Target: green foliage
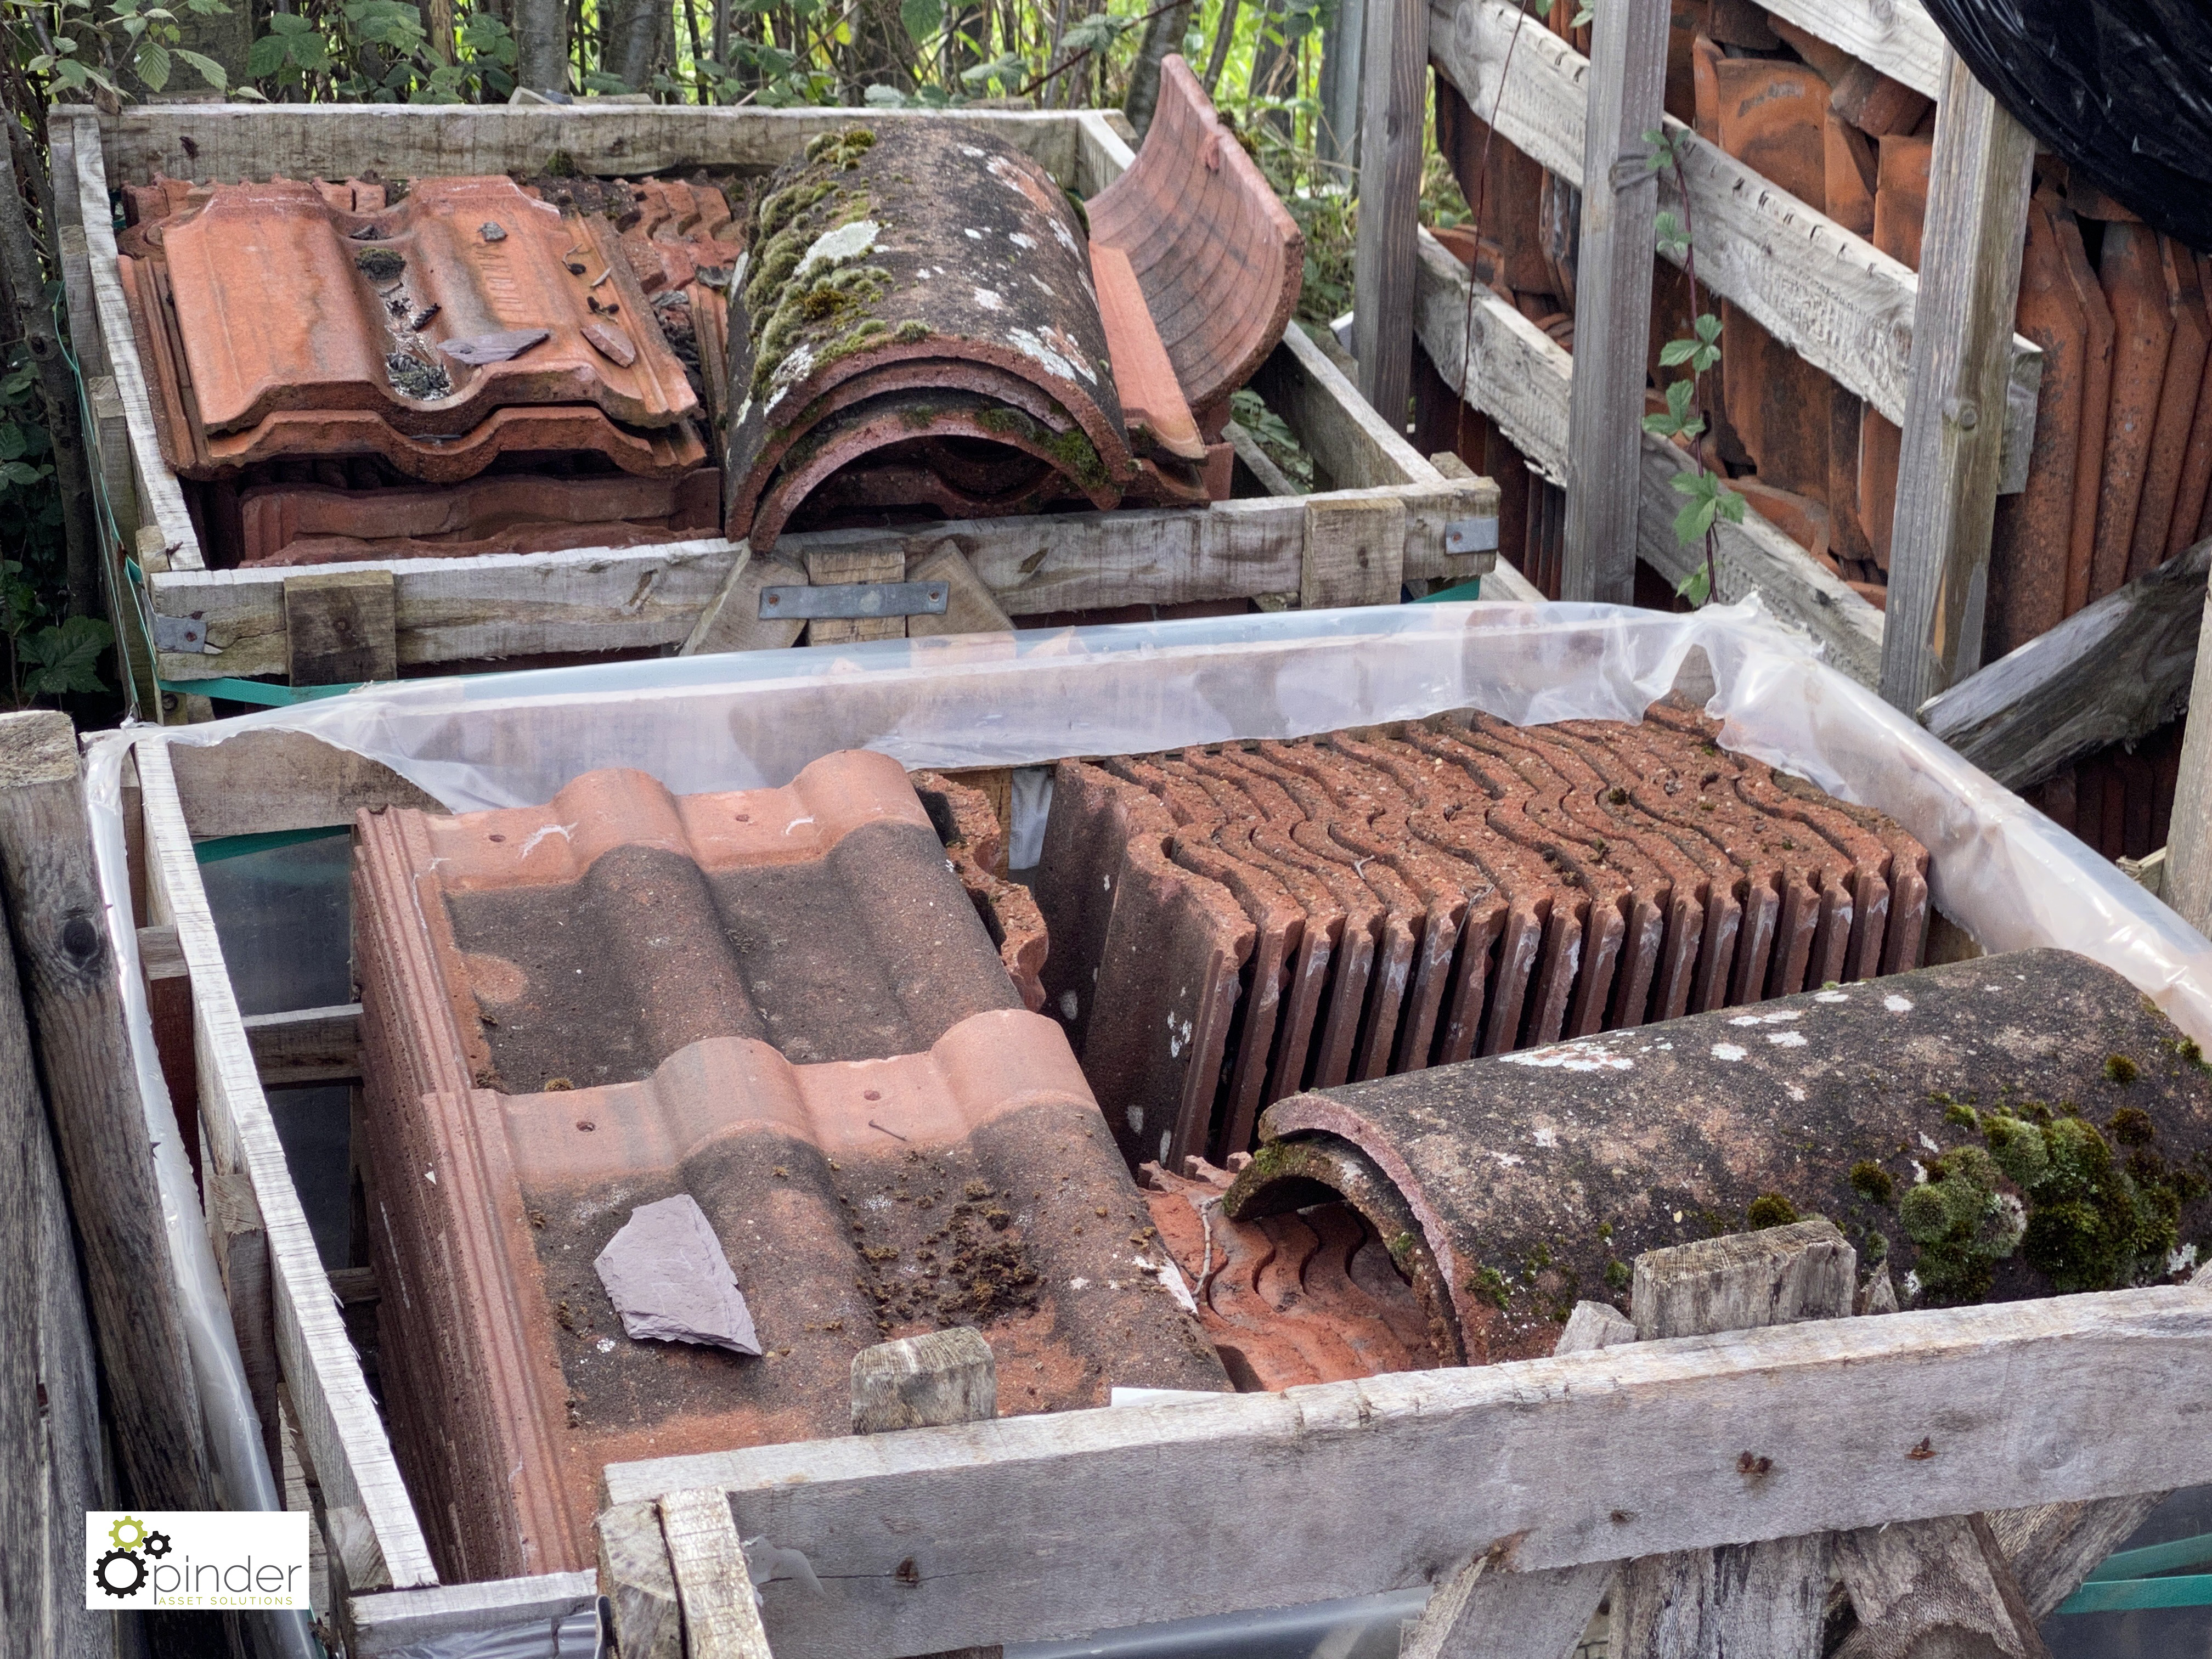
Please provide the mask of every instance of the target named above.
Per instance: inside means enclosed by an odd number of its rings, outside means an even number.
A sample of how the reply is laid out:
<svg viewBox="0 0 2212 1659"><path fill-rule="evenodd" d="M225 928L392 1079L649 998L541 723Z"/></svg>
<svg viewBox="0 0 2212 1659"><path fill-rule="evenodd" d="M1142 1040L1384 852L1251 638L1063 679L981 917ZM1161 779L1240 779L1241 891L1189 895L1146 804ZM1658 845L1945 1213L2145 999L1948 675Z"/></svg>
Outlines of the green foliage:
<svg viewBox="0 0 2212 1659"><path fill-rule="evenodd" d="M56 625L17 636L15 642L22 695L34 700L42 696L97 692L104 688L96 669L100 656L112 642L112 630L105 620L75 615Z"/></svg>
<svg viewBox="0 0 2212 1659"><path fill-rule="evenodd" d="M1761 1231L1792 1224L1801 1218L1793 1204L1783 1194L1765 1192L1753 1200L1747 1211L1748 1224L1753 1231Z"/></svg>
<svg viewBox="0 0 2212 1659"><path fill-rule="evenodd" d="M1743 497L1726 486L1714 473L1701 470L1694 473L1677 475L1671 482L1671 489L1689 498L1674 520L1674 531L1679 543L1689 546L1703 539L1718 518L1737 525L1742 523L1746 504Z"/></svg>
<svg viewBox="0 0 2212 1659"><path fill-rule="evenodd" d="M0 4L0 24L10 35L15 60L48 96L85 97L96 89L117 99L130 95L126 76L153 91L165 90L180 61L216 90L228 90L228 78L219 63L182 46L183 27L174 10L149 0L4 0ZM222 0L185 0L182 10L194 17L223 15L230 9Z"/></svg>
<svg viewBox="0 0 2212 1659"><path fill-rule="evenodd" d="M1704 374L1719 363L1722 356L1719 343L1721 326L1717 317L1709 313L1699 315L1693 322L1693 337L1673 340L1662 346L1659 360L1662 367L1675 367L1688 363L1694 376Z"/></svg>
<svg viewBox="0 0 2212 1659"><path fill-rule="evenodd" d="M1301 491L1311 491L1314 483L1313 463L1285 422L1266 405L1258 394L1245 387L1231 394L1231 416Z"/></svg>
<svg viewBox="0 0 2212 1659"><path fill-rule="evenodd" d="M1662 413L1648 414L1642 418L1644 430L1667 439L1680 437L1693 439L1705 430L1703 418L1694 412L1693 404L1696 391L1694 380L1671 381L1666 390L1667 410Z"/></svg>

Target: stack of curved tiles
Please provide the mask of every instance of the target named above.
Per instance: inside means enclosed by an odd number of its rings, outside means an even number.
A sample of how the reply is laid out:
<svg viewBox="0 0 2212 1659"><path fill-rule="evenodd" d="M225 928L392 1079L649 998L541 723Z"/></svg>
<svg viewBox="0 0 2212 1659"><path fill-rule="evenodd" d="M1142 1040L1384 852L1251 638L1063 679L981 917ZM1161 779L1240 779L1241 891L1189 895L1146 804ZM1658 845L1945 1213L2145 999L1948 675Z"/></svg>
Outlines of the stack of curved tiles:
<svg viewBox="0 0 2212 1659"><path fill-rule="evenodd" d="M118 269L147 374L162 454L190 489L214 564L304 563L637 544L712 533L720 523L720 483L705 441L726 357L725 284L738 253L726 202L715 186L658 180L593 187L589 202L557 205L504 176L418 179L398 204L374 180L191 185L164 179L127 189Z"/></svg>
<svg viewBox="0 0 2212 1659"><path fill-rule="evenodd" d="M1017 1413L1107 1404L1113 1385L1224 1390L1228 1379L1174 1291L1182 1288L1060 1030L1027 1008L1006 964L1034 963L1034 925L1011 916L996 950L965 884L990 897L968 854L990 849L972 827L951 859L902 772L884 757L854 751L817 760L787 787L677 798L639 772L589 773L545 805L443 817L398 810L362 816L354 890L367 1091L366 1198L377 1252L386 1399L404 1468L446 1576L469 1580L586 1567L605 1462L847 1433L853 1355L884 1338L963 1324L979 1328L996 1352L1001 1408ZM640 1207L683 1195L695 1201L747 1305L759 1355L630 1335L593 1265Z"/></svg>
<svg viewBox="0 0 2212 1659"><path fill-rule="evenodd" d="M1926 922L1927 853L1895 823L1717 744L1717 727L1690 710L1658 705L1640 725L1585 720L1527 728L1470 712L1394 730L1060 765L1036 886L1054 943L1044 985L1131 1163L1244 1152L1263 1106L1285 1096L1899 970L1918 963Z"/></svg>
<svg viewBox="0 0 2212 1659"><path fill-rule="evenodd" d="M1133 168L1083 211L1038 163L991 134L947 122L852 128L820 136L772 179L757 208L732 308L726 535L765 551L789 526L927 511L962 518L1035 513L1057 503L1200 502L1225 492L1227 398L1276 344L1299 291L1303 245L1294 222L1214 113L1187 68L1171 58L1155 124Z"/></svg>

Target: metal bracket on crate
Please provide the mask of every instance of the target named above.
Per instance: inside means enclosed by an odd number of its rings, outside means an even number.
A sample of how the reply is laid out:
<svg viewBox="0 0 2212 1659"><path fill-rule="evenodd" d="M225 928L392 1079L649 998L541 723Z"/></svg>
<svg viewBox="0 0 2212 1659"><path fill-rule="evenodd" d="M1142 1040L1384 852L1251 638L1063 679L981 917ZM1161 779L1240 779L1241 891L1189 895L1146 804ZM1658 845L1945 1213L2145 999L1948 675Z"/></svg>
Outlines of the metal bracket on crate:
<svg viewBox="0 0 2212 1659"><path fill-rule="evenodd" d="M1444 550L1447 554L1458 555L1497 551L1500 546L1499 520L1494 516L1462 518L1448 521L1444 527Z"/></svg>
<svg viewBox="0 0 2212 1659"><path fill-rule="evenodd" d="M151 618L153 641L158 650L169 653L219 654L207 641L205 621L199 617L175 617L155 614Z"/></svg>
<svg viewBox="0 0 2212 1659"><path fill-rule="evenodd" d="M945 614L949 602L949 585L941 581L768 586L760 591L759 619L854 619Z"/></svg>

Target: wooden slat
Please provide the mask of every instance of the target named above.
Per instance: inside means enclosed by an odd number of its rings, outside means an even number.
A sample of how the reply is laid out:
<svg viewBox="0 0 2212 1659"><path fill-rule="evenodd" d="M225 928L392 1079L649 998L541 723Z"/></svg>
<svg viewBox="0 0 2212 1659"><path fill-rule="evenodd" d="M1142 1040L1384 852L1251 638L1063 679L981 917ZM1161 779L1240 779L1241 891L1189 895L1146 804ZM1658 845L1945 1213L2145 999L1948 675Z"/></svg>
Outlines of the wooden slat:
<svg viewBox="0 0 2212 1659"><path fill-rule="evenodd" d="M2195 1395L2171 1382L2212 1362L2212 1297L2191 1288L2164 1288L1795 1325L1480 1368L1411 1373L1164 1407L1122 1407L608 1467L608 1498L618 1504L704 1485L734 1492L742 1529L805 1553L834 1598L766 1587L771 1638L787 1650L842 1659L1073 1634L1146 1621L1382 1591L1424 1581L1480 1542L1521 1536L1515 1559L1525 1570L2203 1482L2212 1478L2212 1443L2197 1431ZM1167 1550L1176 1572L1100 1572L1097 1564L1156 1561ZM2112 1433L2100 1402L2130 1401L2128 1433ZM1158 1498L1161 1468L1186 1470L1170 1510ZM1747 1482L1737 1466L1744 1451L1772 1459L1766 1475Z"/></svg>
<svg viewBox="0 0 2212 1659"><path fill-rule="evenodd" d="M151 1133L137 1093L114 945L106 928L76 734L66 715L40 709L0 715L0 881L71 1210L102 1364L107 1407L122 1478L135 1503L156 1509L210 1508L213 1492L201 1413L155 1171Z"/></svg>
<svg viewBox="0 0 2212 1659"><path fill-rule="evenodd" d="M1650 340L1656 182L1644 161L1644 132L1661 125L1671 9L1668 0L1612 0L1595 15L1584 134L1581 224L1575 287L1576 366L1571 406L1562 587L1563 599L1629 605L1634 600L1640 452Z"/></svg>
<svg viewBox="0 0 2212 1659"><path fill-rule="evenodd" d="M1368 0L1363 52L1358 217L1354 266L1354 356L1359 365L1358 390L1395 431L1402 431L1407 411L1411 377L1413 264L1425 134L1425 69L1427 58L1427 28L1422 0Z"/></svg>
<svg viewBox="0 0 2212 1659"><path fill-rule="evenodd" d="M286 574L282 588L285 626L288 683L294 685L346 684L398 678L395 584L390 571L344 568Z"/></svg>
<svg viewBox="0 0 2212 1659"><path fill-rule="evenodd" d="M199 569L205 564L178 481L161 459L148 386L117 272L117 254L99 125L89 112L70 118L76 172L73 180L57 180L57 189L75 188L85 236L90 283L100 331L130 438L133 459L128 475L119 477L102 468L111 498L127 493L136 496L137 523L158 528L171 568Z"/></svg>
<svg viewBox="0 0 2212 1659"><path fill-rule="evenodd" d="M1074 179L1079 123L1069 113L964 110L953 113L890 110L724 108L667 106L433 107L398 105L170 105L133 103L100 120L109 184L146 183L156 171L173 178L234 182L244 177L344 178L374 171L387 179L544 171L557 152L580 174L629 177L705 167L764 173L781 164L815 136L861 121L872 127L952 119L982 127L1038 160L1063 181Z"/></svg>
<svg viewBox="0 0 2212 1659"><path fill-rule="evenodd" d="M720 1489L702 1488L666 1494L660 1498L661 1519L684 1619L685 1659L769 1659L770 1650L748 1574L746 1559L726 1497Z"/></svg>
<svg viewBox="0 0 2212 1659"><path fill-rule="evenodd" d="M1487 415L1541 472L1557 481L1564 477L1572 358L1520 313L1483 288L1472 293L1464 266L1424 231L1419 244L1419 337L1447 384L1460 390L1463 361L1473 404ZM1803 628L1824 646L1833 666L1869 685L1878 677L1883 620L1881 613L1753 511L1741 525L1717 524L1721 598L1735 599L1756 590L1777 616ZM1682 450L1646 434L1642 448L1643 488L1638 528L1638 556L1674 585L1702 560L1702 549L1683 549L1674 539L1671 525L1682 501L1669 481L1694 465ZM1470 315L1474 348L1468 354Z"/></svg>
<svg viewBox="0 0 2212 1659"><path fill-rule="evenodd" d="M2199 720L2185 726L2170 829L2163 897L2185 921L2202 933L2212 929L2212 720ZM2191 683L2191 706L2212 710L2212 592L2209 592L2199 624L2198 647Z"/></svg>
<svg viewBox="0 0 2212 1659"><path fill-rule="evenodd" d="M1863 60L1870 66L1934 100L1943 96L1942 58L1946 45L1941 32L1919 0L1761 0L1771 12Z"/></svg>
<svg viewBox="0 0 2212 1659"><path fill-rule="evenodd" d="M1911 382L1901 438L1881 690L1892 705L1910 711L1980 667L1993 517L2001 472L2000 442L2010 385L2009 344L2017 301L2035 142L1954 57L1936 124L1922 249L1923 280L1913 336Z"/></svg>
<svg viewBox="0 0 2212 1659"><path fill-rule="evenodd" d="M362 1007L358 1003L246 1017L243 1023L263 1089L316 1082L349 1080L361 1076L359 1026Z"/></svg>
<svg viewBox="0 0 2212 1659"><path fill-rule="evenodd" d="M1861 396L1895 422L1904 420L1918 281L1911 270L1668 117L1663 122L1678 142L1690 191L1689 213L1700 283L1741 305L1782 343ZM1431 47L1439 69L1475 109L1487 115L1497 102L1500 71L1510 43L1513 65L1497 121L1500 135L1571 185L1583 185L1589 62L1565 42L1502 0L1431 0ZM2040 348L2008 330L2012 375L2027 395L2023 416L2007 422L2006 448L2024 457L2032 445L2035 391L2042 373ZM1684 215L1672 174L1660 180L1659 208Z"/></svg>
<svg viewBox="0 0 2212 1659"><path fill-rule="evenodd" d="M550 1624L589 1606L598 1591L594 1573L573 1571L527 1577L360 1595L351 1599L347 1610L352 1637L349 1650L355 1659L386 1659L386 1656L428 1651L442 1640L533 1627L541 1639Z"/></svg>
<svg viewBox="0 0 2212 1659"><path fill-rule="evenodd" d="M2014 790L2027 788L2093 750L2143 737L2188 706L2212 549L2209 538L2096 602L1921 706L1917 715L1930 732L2000 782Z"/></svg>
<svg viewBox="0 0 2212 1659"><path fill-rule="evenodd" d="M428 1551L330 1287L270 1116L198 872L167 746L156 739L137 744L155 918L176 926L195 989L203 1121L216 1171L246 1173L267 1235L277 1350L288 1395L297 1414L350 1591L436 1583Z"/></svg>
<svg viewBox="0 0 2212 1659"><path fill-rule="evenodd" d="M179 742L168 750L185 822L194 840L349 824L359 810L396 806L441 813L441 804L385 765L305 733L264 729L242 732L212 744Z"/></svg>

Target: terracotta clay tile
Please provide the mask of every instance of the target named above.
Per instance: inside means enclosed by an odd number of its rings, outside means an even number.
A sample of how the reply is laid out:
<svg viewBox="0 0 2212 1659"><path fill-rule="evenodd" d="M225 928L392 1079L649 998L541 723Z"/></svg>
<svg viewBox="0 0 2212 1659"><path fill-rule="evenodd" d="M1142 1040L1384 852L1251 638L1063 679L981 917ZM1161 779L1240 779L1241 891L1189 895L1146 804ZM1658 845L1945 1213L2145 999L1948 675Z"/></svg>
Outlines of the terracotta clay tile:
<svg viewBox="0 0 2212 1659"><path fill-rule="evenodd" d="M1932 155L1932 140L1901 135L1880 138L1873 242L1877 248L1917 271Z"/></svg>
<svg viewBox="0 0 2212 1659"><path fill-rule="evenodd" d="M355 884L368 1100L366 1177L382 1283L383 1373L402 1462L449 1577L497 1577L585 1566L605 1462L835 1435L848 1423L851 1357L883 1336L960 1323L979 1327L997 1352L1006 1412L1103 1404L1110 1385L1222 1388L1226 1381L1200 1334L1162 1287L1168 1263L1062 1036L1024 1007L904 775L884 757L848 754L814 763L787 788L675 799L639 774L587 774L545 806L441 818L401 811L362 815ZM734 1271L766 1352L759 1358L626 1338L591 1264L636 1206L681 1193L700 1204Z"/></svg>
<svg viewBox="0 0 2212 1659"><path fill-rule="evenodd" d="M1878 164L1875 148L1865 134L1844 121L1831 108L1824 122L1824 207L1829 217L1859 236L1870 237L1874 229L1875 202L1878 181Z"/></svg>
<svg viewBox="0 0 2212 1659"><path fill-rule="evenodd" d="M1756 478L1749 477L1731 481L1731 487L1743 495L1753 509L1802 548L1811 558L1839 574L1841 571L1831 552L1831 515L1828 508L1819 500L1790 492Z"/></svg>
<svg viewBox="0 0 2212 1659"><path fill-rule="evenodd" d="M2127 581L2137 517L2142 504L2174 331L2173 313L2160 236L2143 225L2108 225L2100 265L2100 280L2113 314L2116 331L2110 408L2089 596L2093 600L2113 591Z"/></svg>
<svg viewBox="0 0 2212 1659"><path fill-rule="evenodd" d="M1824 206L1826 165L1824 131L1830 88L1814 69L1775 60L1746 58L1718 59L1714 65L1720 147L1783 190L1817 210Z"/></svg>
<svg viewBox="0 0 2212 1659"><path fill-rule="evenodd" d="M1941 1252L1920 1250L1895 1224L1894 1191L1910 1188L1923 1136L1941 1148L1982 1142L1944 1115L1969 1092L1988 1110L2008 1097L2027 1118L2063 1097L2099 1124L2124 1104L2147 1115L2161 1168L2203 1156L2212 1138L2212 1079L2170 1052L2179 1043L2171 1024L2122 976L2070 953L2039 950L1920 970L1875 986L1818 990L1751 1010L1706 1013L1534 1054L1484 1060L1280 1101L1262 1119L1263 1149L1241 1173L1221 1207L1232 1222L1258 1221L1334 1190L1391 1239L1407 1226L1399 1260L1454 1363L1490 1363L1549 1354L1576 1299L1620 1292L1635 1255L1740 1227L1750 1205L1768 1193L1836 1222L1929 1304L2042 1297L2057 1288L2046 1270L2054 1258L2033 1244L1991 1261L1986 1279L1945 1281ZM2133 1084L2113 1084L2104 1067L2112 1051L2151 1056ZM2208 1198L2199 1190L2185 1201L2179 1229L2201 1229ZM1868 1163L1890 1176L1877 1196L1852 1178Z"/></svg>
<svg viewBox="0 0 2212 1659"><path fill-rule="evenodd" d="M197 215L169 222L162 245L201 420L210 434L243 431L279 410L370 410L410 435L448 434L474 425L495 406L590 403L630 426L663 427L689 416L697 405L632 276L591 220L564 217L503 177L419 179L398 208L367 215L333 206L311 186L288 181L220 186ZM507 331L543 329L549 337L511 358L472 368L439 350L441 344ZM386 364L397 353L442 376L442 392L406 391ZM588 326L619 331L635 348L627 364L584 339ZM357 262L377 251L405 261L389 276L371 276ZM269 270L280 269L298 304L270 304ZM595 296L589 280L611 268L615 280ZM581 262L589 274L578 277L565 266Z"/></svg>
<svg viewBox="0 0 2212 1659"><path fill-rule="evenodd" d="M1932 100L1862 63L1855 66L1835 85L1830 106L1844 119L1861 131L1876 137L1914 132L1932 107Z"/></svg>
<svg viewBox="0 0 2212 1659"><path fill-rule="evenodd" d="M1004 864L1003 830L988 798L982 793L933 772L912 774L912 782L962 885L974 904L1024 1006L1032 1013L1042 1010L1046 1000L1042 975L1048 953L1048 936L1042 915L1030 890L995 873Z"/></svg>
<svg viewBox="0 0 2212 1659"><path fill-rule="evenodd" d="M1426 1317L1370 1222L1340 1201L1244 1223L1231 1223L1219 1213L1218 1200L1231 1184L1227 1172L1194 1159L1190 1176L1171 1176L1153 1164L1140 1169L1149 1212L1199 1300L1199 1320L1240 1389L1271 1389L1430 1368L1440 1364L1429 1340Z"/></svg>
<svg viewBox="0 0 2212 1659"><path fill-rule="evenodd" d="M1205 1151L1236 1011L1241 969L1252 953L1256 931L1227 889L1175 866L1170 853L1175 825L1165 807L1148 793L1093 766L1063 761L1057 769L1036 896L1056 946L1048 962L1047 989L1066 1019L1071 994L1079 1012L1082 1064L1106 1106L1109 1125L1132 1166L1148 1158L1176 1159Z"/></svg>
<svg viewBox="0 0 2212 1659"><path fill-rule="evenodd" d="M2212 330L2199 280L2196 256L2188 249L2163 236L2159 239L2159 256L2171 324L2171 340L2151 444L2145 460L2142 494L2138 509L2127 571L2129 580L2145 574L2166 558L2188 456L2191 432L2200 396Z"/></svg>
<svg viewBox="0 0 2212 1659"><path fill-rule="evenodd" d="M1719 65L1726 60L1718 44L1701 33L1694 38L1692 45L1692 66L1695 116L1692 125L1698 135L1717 144L1720 136Z"/></svg>
<svg viewBox="0 0 2212 1659"><path fill-rule="evenodd" d="M2069 616L2087 604L2091 595L2117 341L2116 321L2096 271L2088 260L2078 224L2070 215L2052 219L2068 282L2085 320L2084 368L2079 450L2075 458L2072 529L2068 561L2066 612Z"/></svg>
<svg viewBox="0 0 2212 1659"><path fill-rule="evenodd" d="M1203 460L1206 449L1128 258L1123 250L1094 240L1090 246L1090 262L1124 417L1141 451L1158 446L1184 459Z"/></svg>
<svg viewBox="0 0 2212 1659"><path fill-rule="evenodd" d="M2076 298L2052 213L2065 211L2054 198L2039 194L2029 205L2015 326L2043 349L2044 366L2027 488L1997 501L1992 537L1984 656L1992 661L2055 625L2065 614L2074 522L2075 469L2081 439L2081 406L2088 325Z"/></svg>
<svg viewBox="0 0 2212 1659"><path fill-rule="evenodd" d="M1217 116L1196 76L1180 56L1170 54L1162 64L1158 106L1134 164L1085 204L1091 239L1128 256L1188 404L1208 435L1218 435L1230 394L1243 386L1276 344L1296 306L1304 270L1303 234L1235 135Z"/></svg>
<svg viewBox="0 0 2212 1659"><path fill-rule="evenodd" d="M678 478L499 477L476 479L441 489L398 489L357 491L303 484L264 485L240 492L244 564L302 564L362 558L465 556L487 551L544 550L550 547L611 545L712 533L719 522L720 474L702 468Z"/></svg>
<svg viewBox="0 0 2212 1659"><path fill-rule="evenodd" d="M1541 190L1544 169L1509 142L1491 138L1489 127L1447 83L1437 83L1437 149L1446 155L1466 201L1480 215L1486 246L1480 278L1507 292L1536 289L1547 281L1547 267L1539 230L1531 209ZM1468 233L1446 242L1474 270L1475 252Z"/></svg>
<svg viewBox="0 0 2212 1659"><path fill-rule="evenodd" d="M2203 532L2208 493L2212 493L2212 363L2201 379L2198 398L2191 423L2191 434L2164 556L2169 559L2193 544ZM2195 255L2200 292L2212 296L2212 256Z"/></svg>

